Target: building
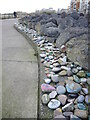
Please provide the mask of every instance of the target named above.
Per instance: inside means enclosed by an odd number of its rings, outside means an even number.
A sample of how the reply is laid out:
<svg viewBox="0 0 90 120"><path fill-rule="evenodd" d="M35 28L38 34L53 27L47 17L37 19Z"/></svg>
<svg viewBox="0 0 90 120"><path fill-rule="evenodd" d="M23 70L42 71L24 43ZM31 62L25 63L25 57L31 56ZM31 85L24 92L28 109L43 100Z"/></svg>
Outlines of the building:
<svg viewBox="0 0 90 120"><path fill-rule="evenodd" d="M76 10L76 0L71 0L70 10L72 10L70 11Z"/></svg>
<svg viewBox="0 0 90 120"><path fill-rule="evenodd" d="M89 0L80 0L80 6L79 11L82 12L86 13L88 10L88 6Z"/></svg>
<svg viewBox="0 0 90 120"><path fill-rule="evenodd" d="M85 13L88 11L88 4L90 1L90 0L71 0L70 9L70 11L75 11Z"/></svg>
<svg viewBox="0 0 90 120"><path fill-rule="evenodd" d="M80 7L80 0L77 0L76 3L76 11L79 11Z"/></svg>

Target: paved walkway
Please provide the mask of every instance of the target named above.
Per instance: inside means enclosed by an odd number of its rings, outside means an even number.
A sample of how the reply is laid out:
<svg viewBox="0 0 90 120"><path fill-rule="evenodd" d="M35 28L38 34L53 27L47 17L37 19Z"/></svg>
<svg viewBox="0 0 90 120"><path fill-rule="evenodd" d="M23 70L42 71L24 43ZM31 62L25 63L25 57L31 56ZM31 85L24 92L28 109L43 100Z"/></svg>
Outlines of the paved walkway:
<svg viewBox="0 0 90 120"><path fill-rule="evenodd" d="M34 57L35 52L32 47L33 46L30 46L25 38L13 28L13 24L18 21L13 19L11 20L3 20L2 25L2 60L3 58L2 65L2 117L5 118L36 118L37 116L37 102L38 82L38 68L37 59L35 55Z"/></svg>
<svg viewBox="0 0 90 120"><path fill-rule="evenodd" d="M2 21L0 19L0 120L1 120L2 116Z"/></svg>

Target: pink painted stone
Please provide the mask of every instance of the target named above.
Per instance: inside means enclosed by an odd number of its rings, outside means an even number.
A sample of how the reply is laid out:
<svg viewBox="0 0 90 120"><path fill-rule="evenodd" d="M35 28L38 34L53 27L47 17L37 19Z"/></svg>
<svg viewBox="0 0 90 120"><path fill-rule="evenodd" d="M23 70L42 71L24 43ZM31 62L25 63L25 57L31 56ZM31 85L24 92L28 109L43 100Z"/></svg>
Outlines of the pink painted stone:
<svg viewBox="0 0 90 120"><path fill-rule="evenodd" d="M42 92L51 92L55 90L56 89L52 86L44 83L41 85L41 88Z"/></svg>

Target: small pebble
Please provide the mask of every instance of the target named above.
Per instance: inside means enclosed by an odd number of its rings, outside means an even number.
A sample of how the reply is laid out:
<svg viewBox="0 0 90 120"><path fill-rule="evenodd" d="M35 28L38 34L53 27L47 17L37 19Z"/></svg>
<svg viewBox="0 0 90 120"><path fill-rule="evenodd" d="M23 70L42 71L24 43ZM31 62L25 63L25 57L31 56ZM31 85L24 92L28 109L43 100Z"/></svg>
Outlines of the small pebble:
<svg viewBox="0 0 90 120"><path fill-rule="evenodd" d="M63 114L65 117L69 117L74 114L73 113L73 112L63 112Z"/></svg>
<svg viewBox="0 0 90 120"><path fill-rule="evenodd" d="M81 83L86 83L87 81L87 79L86 78L82 78L80 79Z"/></svg>
<svg viewBox="0 0 90 120"><path fill-rule="evenodd" d="M82 67L77 67L78 70L82 70Z"/></svg>
<svg viewBox="0 0 90 120"><path fill-rule="evenodd" d="M82 110L86 110L86 108L84 104L80 103L77 104L78 108L78 109Z"/></svg>
<svg viewBox="0 0 90 120"><path fill-rule="evenodd" d="M53 67L52 71L54 72L58 72L62 69L58 67L57 67Z"/></svg>
<svg viewBox="0 0 90 120"><path fill-rule="evenodd" d="M86 94L88 94L88 89L86 88L82 88L82 91Z"/></svg>
<svg viewBox="0 0 90 120"><path fill-rule="evenodd" d="M46 54L40 54L41 59L42 58L46 57Z"/></svg>
<svg viewBox="0 0 90 120"><path fill-rule="evenodd" d="M72 80L73 81L74 80L72 76L67 78L69 79L67 80Z"/></svg>
<svg viewBox="0 0 90 120"><path fill-rule="evenodd" d="M58 99L61 103L63 105L67 104L66 103L67 97L66 95L60 95L59 94Z"/></svg>
<svg viewBox="0 0 90 120"><path fill-rule="evenodd" d="M82 77L86 77L86 75L84 71L82 70L78 72L77 75L77 76Z"/></svg>
<svg viewBox="0 0 90 120"><path fill-rule="evenodd" d="M58 75L52 75L51 78L53 82L57 83L59 80L59 79Z"/></svg>
<svg viewBox="0 0 90 120"><path fill-rule="evenodd" d="M57 92L56 91L52 91L49 95L50 99L52 99L56 97L57 96Z"/></svg>
<svg viewBox="0 0 90 120"><path fill-rule="evenodd" d="M70 102L74 102L75 100L75 98L68 98L68 100L66 101Z"/></svg>
<svg viewBox="0 0 90 120"><path fill-rule="evenodd" d="M43 104L47 104L48 103L50 99L48 94L44 94L42 97L42 102Z"/></svg>
<svg viewBox="0 0 90 120"><path fill-rule="evenodd" d="M80 92L82 87L78 84L70 80L69 80L66 85L67 92L70 93L76 93Z"/></svg>
<svg viewBox="0 0 90 120"><path fill-rule="evenodd" d="M55 67L57 67L61 64L57 63L54 63L53 66Z"/></svg>
<svg viewBox="0 0 90 120"><path fill-rule="evenodd" d="M85 96L82 95L78 96L77 101L77 102L81 102L80 103L84 101L84 97Z"/></svg>
<svg viewBox="0 0 90 120"><path fill-rule="evenodd" d="M70 120L82 120L80 118L74 115L70 115Z"/></svg>
<svg viewBox="0 0 90 120"><path fill-rule="evenodd" d="M72 69L65 66L61 66L61 69L69 71Z"/></svg>
<svg viewBox="0 0 90 120"><path fill-rule="evenodd" d="M68 94L68 96L72 98L75 98L79 95L75 94Z"/></svg>
<svg viewBox="0 0 90 120"><path fill-rule="evenodd" d="M63 62L67 62L67 56L62 57L64 58L58 58Z"/></svg>
<svg viewBox="0 0 90 120"><path fill-rule="evenodd" d="M90 77L90 73L88 72L85 74L89 77Z"/></svg>
<svg viewBox="0 0 90 120"><path fill-rule="evenodd" d="M74 114L75 115L83 119L87 119L88 115L87 110L85 110L75 109Z"/></svg>
<svg viewBox="0 0 90 120"><path fill-rule="evenodd" d="M89 86L90 84L90 78L87 78L87 82Z"/></svg>
<svg viewBox="0 0 90 120"><path fill-rule="evenodd" d="M73 68L72 71L72 73L76 74L77 72L78 74L78 69L77 68Z"/></svg>
<svg viewBox="0 0 90 120"><path fill-rule="evenodd" d="M57 93L60 94L65 94L66 92L66 90L64 86L58 86L56 89Z"/></svg>
<svg viewBox="0 0 90 120"><path fill-rule="evenodd" d="M87 96L86 94L85 99L86 104L90 103L88 101L88 94Z"/></svg>
<svg viewBox="0 0 90 120"><path fill-rule="evenodd" d="M61 115L56 116L53 120L59 120L63 119L66 120L65 116Z"/></svg>
<svg viewBox="0 0 90 120"><path fill-rule="evenodd" d="M79 78L75 75L73 75L74 80L76 83L80 83L81 82Z"/></svg>
<svg viewBox="0 0 90 120"><path fill-rule="evenodd" d="M57 99L53 99L48 103L48 107L51 109L55 109L59 107L60 105L60 101L56 100Z"/></svg>
<svg viewBox="0 0 90 120"><path fill-rule="evenodd" d="M67 70L67 74L68 76L72 76L74 74L70 71L72 70Z"/></svg>
<svg viewBox="0 0 90 120"><path fill-rule="evenodd" d="M45 83L49 84L51 81L51 79L47 78L44 79Z"/></svg>
<svg viewBox="0 0 90 120"><path fill-rule="evenodd" d="M65 70L62 70L59 74L60 76L64 76L68 74L67 73Z"/></svg>
<svg viewBox="0 0 90 120"><path fill-rule="evenodd" d="M59 115L62 115L62 110L60 108L56 108L58 109L54 110L54 118Z"/></svg>
<svg viewBox="0 0 90 120"><path fill-rule="evenodd" d="M43 83L41 86L42 93L43 92L51 92L55 90L55 88L53 86L46 84Z"/></svg>
<svg viewBox="0 0 90 120"><path fill-rule="evenodd" d="M66 47L67 46L63 45L61 47L61 52L66 52Z"/></svg>

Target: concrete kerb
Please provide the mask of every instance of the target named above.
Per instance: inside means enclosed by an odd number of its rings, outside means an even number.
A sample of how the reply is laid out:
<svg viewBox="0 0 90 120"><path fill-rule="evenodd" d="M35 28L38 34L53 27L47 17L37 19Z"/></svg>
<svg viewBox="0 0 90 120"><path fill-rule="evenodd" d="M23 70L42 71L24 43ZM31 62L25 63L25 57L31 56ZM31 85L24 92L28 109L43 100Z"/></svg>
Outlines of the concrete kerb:
<svg viewBox="0 0 90 120"><path fill-rule="evenodd" d="M18 30L20 29L16 29L18 28L14 25L14 28L25 37L28 42L33 48L35 51L35 55L37 56L38 66L38 96L37 94L38 98L37 103L38 101L37 106L38 104L37 109L37 118L39 118L39 110L40 104L39 106L40 102L40 54L39 50L37 46L32 40L33 39L29 37L28 34L24 33L25 32Z"/></svg>

